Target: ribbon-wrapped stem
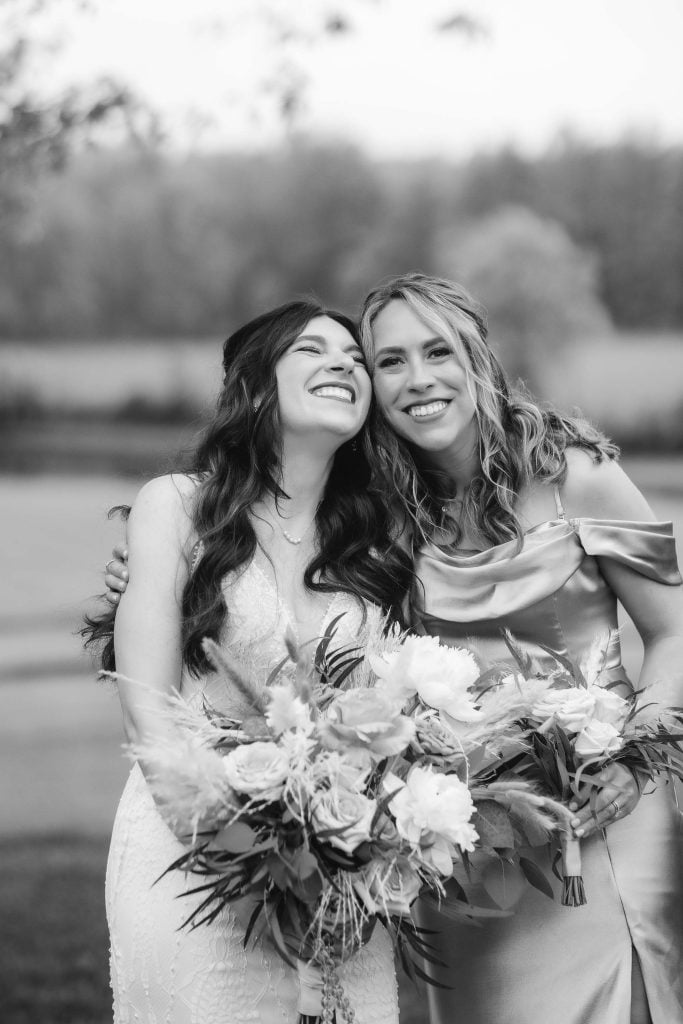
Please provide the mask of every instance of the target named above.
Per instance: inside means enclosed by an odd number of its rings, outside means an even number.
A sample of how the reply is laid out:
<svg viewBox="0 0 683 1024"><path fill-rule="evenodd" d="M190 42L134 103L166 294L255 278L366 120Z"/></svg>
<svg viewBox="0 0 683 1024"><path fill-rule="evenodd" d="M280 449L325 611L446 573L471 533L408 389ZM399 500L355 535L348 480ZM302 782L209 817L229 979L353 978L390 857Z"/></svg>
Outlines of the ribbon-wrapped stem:
<svg viewBox="0 0 683 1024"><path fill-rule="evenodd" d="M297 968L299 979L299 1009L298 1024L338 1024L355 1024L355 1013L341 983L337 970L337 965L329 946L325 945L319 955L321 963L298 961Z"/></svg>
<svg viewBox="0 0 683 1024"><path fill-rule="evenodd" d="M568 833L564 833L561 840L563 884L561 903L565 906L575 907L585 905L587 901L581 870L581 853L580 840Z"/></svg>

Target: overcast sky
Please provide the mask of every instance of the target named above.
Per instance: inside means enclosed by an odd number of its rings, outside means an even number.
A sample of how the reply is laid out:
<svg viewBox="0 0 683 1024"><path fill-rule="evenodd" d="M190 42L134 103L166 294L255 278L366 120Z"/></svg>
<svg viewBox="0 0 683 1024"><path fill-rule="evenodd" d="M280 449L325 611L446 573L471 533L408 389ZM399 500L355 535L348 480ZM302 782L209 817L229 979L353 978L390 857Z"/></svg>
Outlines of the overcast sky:
<svg viewBox="0 0 683 1024"><path fill-rule="evenodd" d="M296 44L285 52L308 78L306 107L298 123L303 129L356 140L372 153L383 156L460 155L510 142L525 150L537 151L567 128L591 140L608 141L634 131L667 142L683 143L683 0L451 0L342 0L335 6L348 14L355 31L314 45ZM258 15L262 0L103 0L87 14L70 15L63 6L54 23L66 44L43 68L53 82L65 83L105 72L124 78L162 113L177 145L211 148L266 145L279 139L282 128L262 94L262 86L283 59ZM268 0L269 8L291 12L299 29L307 29L331 3L324 0ZM467 12L486 30L473 38L456 32L435 32L432 26L447 13Z"/></svg>

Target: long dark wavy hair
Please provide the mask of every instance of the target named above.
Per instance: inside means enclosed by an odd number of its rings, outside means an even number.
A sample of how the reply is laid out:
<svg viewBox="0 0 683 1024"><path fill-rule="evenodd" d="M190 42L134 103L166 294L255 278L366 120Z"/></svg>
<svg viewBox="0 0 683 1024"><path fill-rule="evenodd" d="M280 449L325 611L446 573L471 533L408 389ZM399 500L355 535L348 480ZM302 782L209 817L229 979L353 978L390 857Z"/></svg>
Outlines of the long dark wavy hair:
<svg viewBox="0 0 683 1024"><path fill-rule="evenodd" d="M358 327L353 320L310 299L290 302L255 318L229 337L223 347L224 380L216 408L189 466L184 467L198 482L189 513L201 547L195 570L190 573L182 595L183 661L195 676L208 668L201 641L206 637L216 640L231 610L226 607L221 584L227 574L247 564L255 554L256 538L249 514L255 502L270 493L277 501L287 498L280 481L281 449L276 364L312 319L325 315L340 324L359 342ZM355 439L346 442L337 450L316 516L317 550L304 572L305 587L318 592L342 591L380 606L395 620L403 623L402 606L413 578L410 557L395 541L395 523L385 497L372 487L375 447L366 421ZM115 608L89 618L82 632L87 644L102 645L101 659L104 669L114 668L113 627Z"/></svg>
<svg viewBox="0 0 683 1024"><path fill-rule="evenodd" d="M582 449L597 462L618 457L619 449L583 418L566 416L549 406L541 406L519 385L513 387L497 357L487 343L488 330L484 308L459 284L416 272L390 278L371 291L364 302L360 324L363 347L371 369L374 362L373 321L393 299L403 300L437 335L449 343L466 372L468 390L475 406L481 471L464 492L461 510L457 519L444 510L444 501L452 496L452 485L444 476L429 469L420 458L420 451L396 435L376 405L372 415L378 457L387 489L401 494L415 545L445 532L450 538L449 546L456 547L466 525L493 545L514 539L521 548L524 530L514 508L521 490L533 480L562 483L567 471L565 451L570 447Z"/></svg>

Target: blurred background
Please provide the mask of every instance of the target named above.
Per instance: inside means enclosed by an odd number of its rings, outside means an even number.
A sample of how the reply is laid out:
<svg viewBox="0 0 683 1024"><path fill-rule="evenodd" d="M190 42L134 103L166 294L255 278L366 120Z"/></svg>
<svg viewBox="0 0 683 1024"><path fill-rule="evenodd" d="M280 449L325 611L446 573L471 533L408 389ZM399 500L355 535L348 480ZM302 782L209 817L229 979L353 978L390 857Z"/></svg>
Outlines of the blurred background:
<svg viewBox="0 0 683 1024"><path fill-rule="evenodd" d="M0 598L0 974L0 1018L4 1024L100 1024L111 1019L102 887L108 833L125 774L117 698L95 679L74 631L102 585L100 571L122 526L106 517L110 506L131 501L143 480L171 466L175 452L190 445L218 388L221 339L254 314L303 292L355 313L367 288L387 274L415 269L460 279L489 310L492 341L506 366L539 395L597 420L622 446L624 463L659 515L683 527L683 120L683 8L677 0L576 0L571 5L532 0L338 0L195 0L189 5L150 0L0 0L0 507L2 511ZM425 1024L424 996L403 985L402 1024ZM624 623L628 664L637 673L639 655L632 628Z"/></svg>

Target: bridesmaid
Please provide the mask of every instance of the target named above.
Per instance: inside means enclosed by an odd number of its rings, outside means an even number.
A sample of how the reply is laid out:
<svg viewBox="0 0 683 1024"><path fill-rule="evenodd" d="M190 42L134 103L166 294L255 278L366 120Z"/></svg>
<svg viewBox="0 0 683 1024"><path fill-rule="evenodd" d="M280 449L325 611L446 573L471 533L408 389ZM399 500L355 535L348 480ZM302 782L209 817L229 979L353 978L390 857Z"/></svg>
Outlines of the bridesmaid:
<svg viewBox="0 0 683 1024"><path fill-rule="evenodd" d="M500 633L507 627L538 659L548 658L541 646L577 660L597 636L617 628L617 599L632 617L645 646L640 684L665 703L683 704L683 596L670 523L656 522L647 502L616 463L617 449L588 424L540 407L511 387L488 343L483 309L460 287L444 280L410 273L373 289L363 305L361 331L378 404L373 425L387 487L402 496L420 583L413 601L415 625L456 645L471 644L483 663L510 659ZM594 816L585 800L576 810L573 828L581 839L588 905L569 909L528 887L513 916L477 927L448 924L424 911L425 923L441 930L434 940L448 966L445 989L429 987L432 1024L676 1024L683 1021L680 859L681 839L671 791L664 784L651 794L642 794L628 769L615 765L603 771ZM627 683L615 631L608 652L609 680Z"/></svg>

